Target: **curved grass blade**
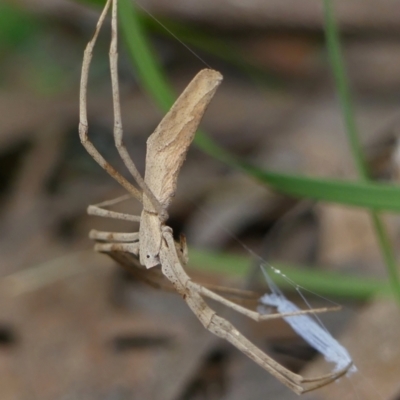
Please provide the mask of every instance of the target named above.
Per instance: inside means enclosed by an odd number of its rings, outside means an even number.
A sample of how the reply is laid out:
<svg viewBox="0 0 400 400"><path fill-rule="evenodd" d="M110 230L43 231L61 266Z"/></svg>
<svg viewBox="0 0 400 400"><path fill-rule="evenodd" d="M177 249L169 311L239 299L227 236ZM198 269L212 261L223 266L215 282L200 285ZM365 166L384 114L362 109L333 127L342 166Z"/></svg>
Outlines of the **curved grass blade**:
<svg viewBox="0 0 400 400"><path fill-rule="evenodd" d="M316 178L263 171L247 165L245 171L251 170L251 174L280 192L296 197L307 198L340 204L365 208L380 211L400 212L400 189L398 186L368 182L352 181L345 181L341 180Z"/></svg>
<svg viewBox="0 0 400 400"><path fill-rule="evenodd" d="M339 35L334 16L331 0L323 0L324 9L325 27L328 51L330 56L332 68L338 93L347 135L357 169L361 180L364 181L369 181L369 175L366 163L363 155L353 111L353 107L350 90L345 71L340 44ZM371 216L374 228L392 287L392 289L395 293L398 301L400 304L400 281L396 259L394 252L391 245L389 236L381 218L376 212L372 211Z"/></svg>
<svg viewBox="0 0 400 400"><path fill-rule="evenodd" d="M358 300L366 300L374 296L387 297L392 293L389 282L382 281L372 278L367 278L360 276L351 276L347 275L345 280L342 273L324 271L323 267L313 266L315 267L296 266L274 262L274 267L278 269L285 275L302 287L306 289L324 296L353 299ZM189 248L190 260L190 266L196 269L224 274L231 276L245 277L248 276L249 257L224 253L206 252L208 251ZM280 287L286 290L293 290L293 285L288 282L282 275L276 274L273 279Z"/></svg>

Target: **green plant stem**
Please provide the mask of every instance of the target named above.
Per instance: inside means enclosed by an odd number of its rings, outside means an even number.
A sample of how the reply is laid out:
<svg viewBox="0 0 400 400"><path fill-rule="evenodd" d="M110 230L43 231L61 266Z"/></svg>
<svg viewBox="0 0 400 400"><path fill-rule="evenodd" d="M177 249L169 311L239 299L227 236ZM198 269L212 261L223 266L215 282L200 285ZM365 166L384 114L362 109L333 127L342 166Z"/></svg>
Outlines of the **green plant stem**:
<svg viewBox="0 0 400 400"><path fill-rule="evenodd" d="M303 288L312 292L325 296L333 296L355 300L367 300L375 296L387 298L394 292L390 290L389 282L365 277L347 275L345 279L341 273L326 271L326 268L315 266L312 268L304 266L291 266L274 261L274 267L278 268L287 277ZM244 278L248 272L249 258L236 254L231 254L210 252L189 248L190 260L190 265L195 269ZM279 286L288 290L294 290L293 284L282 276L278 274L274 274L273 279Z"/></svg>
<svg viewBox="0 0 400 400"><path fill-rule="evenodd" d="M152 48L145 35L142 26L138 17L136 8L132 5L132 1L128 0L119 0L119 4L118 15L121 22L121 27L129 53L136 67L142 84L144 88L151 97L156 100L159 106L167 113L176 98L172 89L168 84L158 63L154 61L156 57L152 52ZM136 23L131 23L133 19Z"/></svg>
<svg viewBox="0 0 400 400"><path fill-rule="evenodd" d="M144 32L138 12L130 0L119 0L119 16L121 23L121 28L133 63L140 77L140 81L144 89L157 103L162 110L166 112L170 109L176 97L172 88L168 85L168 81L159 63L155 62L156 57L151 50L151 47ZM195 142L202 150L221 161L233 166L237 166L238 164L234 157L220 147L210 138L202 132L198 131L195 138Z"/></svg>
<svg viewBox="0 0 400 400"><path fill-rule="evenodd" d="M364 181L369 180L369 175L365 159L363 155L362 149L355 121L351 95L349 86L345 71L340 43L339 35L334 16L331 0L323 0L324 7L325 27L327 45L340 102L348 139L350 144L355 163L360 177ZM391 245L389 236L380 215L376 211L371 211L371 217L382 255L386 266L392 289L400 304L400 283L396 259Z"/></svg>

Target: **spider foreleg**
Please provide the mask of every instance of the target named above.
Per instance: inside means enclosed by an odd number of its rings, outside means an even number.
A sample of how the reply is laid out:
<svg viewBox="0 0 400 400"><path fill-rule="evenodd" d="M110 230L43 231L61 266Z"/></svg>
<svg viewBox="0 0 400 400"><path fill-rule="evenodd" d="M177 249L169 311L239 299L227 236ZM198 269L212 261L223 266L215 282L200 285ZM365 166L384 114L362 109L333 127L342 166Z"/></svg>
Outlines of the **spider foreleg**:
<svg viewBox="0 0 400 400"><path fill-rule="evenodd" d="M128 233L124 232L108 232L95 230L91 230L89 234L89 238L97 241L112 242L137 242L139 239L139 232Z"/></svg>
<svg viewBox="0 0 400 400"><path fill-rule="evenodd" d="M140 243L137 242L133 243L96 243L94 247L95 251L103 253L111 253L124 252L133 254L138 257L139 251L139 244Z"/></svg>

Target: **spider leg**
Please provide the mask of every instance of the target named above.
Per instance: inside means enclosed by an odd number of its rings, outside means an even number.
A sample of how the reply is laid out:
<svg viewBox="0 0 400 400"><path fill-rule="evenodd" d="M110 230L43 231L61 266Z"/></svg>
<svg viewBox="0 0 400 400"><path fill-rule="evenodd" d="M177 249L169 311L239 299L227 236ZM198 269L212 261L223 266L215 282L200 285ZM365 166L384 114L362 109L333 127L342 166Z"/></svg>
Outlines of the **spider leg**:
<svg viewBox="0 0 400 400"><path fill-rule="evenodd" d="M102 208L94 205L90 205L87 209L88 214L103 217L117 219L134 222L140 222L141 218L140 216L131 215L131 214L117 212L105 209Z"/></svg>
<svg viewBox="0 0 400 400"><path fill-rule="evenodd" d="M107 0L107 1L98 21L94 35L92 39L86 47L84 53L81 73L79 110L79 135L82 144L91 156L104 170L134 197L142 203L142 194L137 188L128 181L113 167L108 163L95 147L88 137L87 99L87 91L89 70L93 54L93 50L102 25L104 21L112 0Z"/></svg>
<svg viewBox="0 0 400 400"><path fill-rule="evenodd" d="M139 186L149 199L152 205L159 215L165 220L168 218L168 214L145 182L131 158L123 141L123 130L121 113L119 89L118 66L118 53L117 49L118 39L117 29L118 31L117 14L118 0L113 0L112 3L111 39L110 49L109 53L113 102L114 114L114 135L115 145L122 160L129 171Z"/></svg>
<svg viewBox="0 0 400 400"><path fill-rule="evenodd" d="M109 218L118 219L135 222L140 222L141 217L129 214L112 211L105 208L106 207L114 205L129 199L133 196L129 195L125 195L114 199L105 201L97 204L88 206L87 211L89 215L92 215Z"/></svg>
<svg viewBox="0 0 400 400"><path fill-rule="evenodd" d="M284 313L262 314L255 311L250 310L223 297L199 284L190 281L188 284L204 296L209 298L222 304L252 319L258 322L273 319L306 314L311 314L322 313L330 311L335 311L340 310L340 307L336 307L326 308L328 307L307 310L303 310L289 313Z"/></svg>
<svg viewBox="0 0 400 400"><path fill-rule="evenodd" d="M116 243L96 243L94 247L95 251L104 253L125 252L133 254L138 257L139 251L139 242L129 243L118 243L114 242Z"/></svg>
<svg viewBox="0 0 400 400"><path fill-rule="evenodd" d="M128 242L126 243L137 242L139 239L139 232L128 233L124 232L108 232L95 230L91 230L89 234L89 238L97 241L112 242Z"/></svg>
<svg viewBox="0 0 400 400"><path fill-rule="evenodd" d="M172 230L168 227L163 227L163 236L164 240L161 247L160 257L163 274L169 279L176 289L182 296L186 302L205 328L218 337L225 339L288 387L298 394L313 390L325 385L335 380L346 373L352 365L352 361L343 369L318 377L304 378L300 375L294 373L278 363L251 342L242 334L229 322L220 316L206 304L202 297L202 292L199 285L193 284L181 265L176 250L172 234Z"/></svg>
<svg viewBox="0 0 400 400"><path fill-rule="evenodd" d="M107 243L95 243L95 251L108 253L115 252L128 252L137 256L139 253L139 232L107 232L94 230L90 230L89 237L94 240ZM88 214L93 215L110 218L136 222L140 222L140 216L137 216L129 214L112 211L105 208L114 205L131 198L131 195L125 195L114 199L105 201L88 207Z"/></svg>
<svg viewBox="0 0 400 400"><path fill-rule="evenodd" d="M284 367L257 347L242 334L229 322L216 314L214 314L209 325L205 327L211 332L217 336L228 341L276 378L292 390L299 395L316 389L325 385L335 380L346 373L350 366L340 371L312 378L305 378L300 375L296 374ZM198 314L199 319L201 319Z"/></svg>

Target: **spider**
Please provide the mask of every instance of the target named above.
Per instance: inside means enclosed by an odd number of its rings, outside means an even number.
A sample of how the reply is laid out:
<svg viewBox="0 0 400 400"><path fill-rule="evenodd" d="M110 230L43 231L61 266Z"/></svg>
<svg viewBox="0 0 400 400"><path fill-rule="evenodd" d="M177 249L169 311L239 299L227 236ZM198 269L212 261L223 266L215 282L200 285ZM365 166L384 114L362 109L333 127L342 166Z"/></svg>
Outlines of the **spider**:
<svg viewBox="0 0 400 400"><path fill-rule="evenodd" d="M139 222L139 232L127 233L91 231L90 237L96 241L95 250L109 255L125 266L131 267L138 262L148 269L160 266L162 273L182 297L204 327L217 336L226 340L296 393L301 394L321 387L339 378L348 372L352 365L351 359L346 366L325 375L311 378L306 378L292 372L278 363L251 342L229 322L220 316L205 302L204 298L212 299L256 321L260 321L318 312L323 312L328 309L321 309L268 314L263 314L246 308L193 281L187 274L184 268L188 261L186 242L182 236L178 244L174 241L172 229L167 225L168 214L167 209L176 190L178 174L203 114L222 80L222 76L219 72L209 69L201 70L183 92L147 141L146 167L144 178L140 175L124 144L119 97L119 86L117 68L117 0L107 0L98 22L94 35L86 47L83 59L80 92L80 114L79 133L82 144L97 163L127 190L129 195L88 207L89 214L98 216ZM88 136L87 105L87 88L89 71L94 47L103 22L111 5L111 30L110 63L114 113L114 135L115 145L123 161L138 186L133 185L108 163L93 145ZM106 208L127 199L127 197L136 199L142 203L143 209L140 216L112 211Z"/></svg>

